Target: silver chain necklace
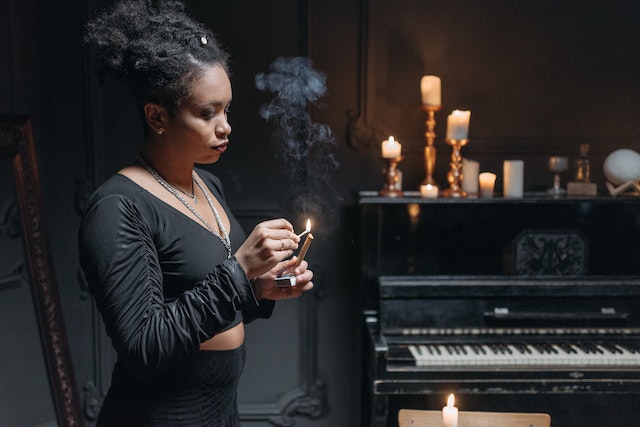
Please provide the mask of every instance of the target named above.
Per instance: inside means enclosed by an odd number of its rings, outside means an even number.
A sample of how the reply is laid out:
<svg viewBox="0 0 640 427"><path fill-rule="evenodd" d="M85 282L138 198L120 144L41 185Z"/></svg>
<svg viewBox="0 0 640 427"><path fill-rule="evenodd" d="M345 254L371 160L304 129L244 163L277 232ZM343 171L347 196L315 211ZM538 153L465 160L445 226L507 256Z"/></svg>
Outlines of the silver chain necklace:
<svg viewBox="0 0 640 427"><path fill-rule="evenodd" d="M209 231L220 239L227 251L227 258L232 258L231 242L228 234L220 218L219 214L207 192L197 178L194 171L192 174L192 179L203 193L214 215L215 220L220 232L217 232L208 222L205 218L201 216L197 210L185 200L177 189L163 178L159 174L140 154L137 158L142 165L155 179L161 185L181 202L191 212L202 222Z"/></svg>

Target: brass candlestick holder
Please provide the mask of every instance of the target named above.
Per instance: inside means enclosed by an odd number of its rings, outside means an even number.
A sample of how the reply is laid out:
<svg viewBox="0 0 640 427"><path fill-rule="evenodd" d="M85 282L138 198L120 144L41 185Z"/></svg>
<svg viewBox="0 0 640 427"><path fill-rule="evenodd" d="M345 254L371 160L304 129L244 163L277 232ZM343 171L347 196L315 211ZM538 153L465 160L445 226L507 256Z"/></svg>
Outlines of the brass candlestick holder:
<svg viewBox="0 0 640 427"><path fill-rule="evenodd" d="M384 158L388 163L388 167L382 170L385 178L385 186L379 191L379 195L389 197L399 197L403 196L402 185L402 174L401 170L397 168L398 163L404 158L402 156L395 158Z"/></svg>
<svg viewBox="0 0 640 427"><path fill-rule="evenodd" d="M434 130L436 122L435 117L435 112L441 110L442 106L440 105L422 105L422 109L427 113L427 118L425 122L426 128L427 129L425 133L426 145L424 149L424 156L426 172L426 178L422 181L422 185L430 184L431 185L437 186L437 184L433 178L433 174L435 167L436 157L437 151L434 145L434 141L436 136Z"/></svg>
<svg viewBox="0 0 640 427"><path fill-rule="evenodd" d="M450 187L443 191L442 195L445 197L452 197L454 198L467 197L467 193L461 188L460 184L462 176L461 170L462 164L461 148L468 143L468 139L445 139L446 143L452 147L451 161L450 164L451 168L447 175L449 186Z"/></svg>

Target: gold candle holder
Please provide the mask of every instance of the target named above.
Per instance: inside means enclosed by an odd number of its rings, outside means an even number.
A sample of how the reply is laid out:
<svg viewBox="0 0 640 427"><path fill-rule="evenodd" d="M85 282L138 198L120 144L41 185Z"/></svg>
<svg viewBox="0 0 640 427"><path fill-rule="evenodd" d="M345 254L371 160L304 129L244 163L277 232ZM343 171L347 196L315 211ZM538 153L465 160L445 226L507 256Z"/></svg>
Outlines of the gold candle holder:
<svg viewBox="0 0 640 427"><path fill-rule="evenodd" d="M454 198L467 197L467 193L461 188L460 184L462 176L461 170L462 164L461 148L468 143L468 139L445 139L446 143L452 147L452 150L450 166L451 168L447 175L447 179L450 187L443 191L442 195L445 197L452 197Z"/></svg>
<svg viewBox="0 0 640 427"><path fill-rule="evenodd" d="M401 170L397 168L398 163L404 158L401 156L396 158L384 158L389 164L387 168L383 169L383 174L385 178L385 185L379 192L379 196L394 197L400 197L404 195L402 188L402 174Z"/></svg>
<svg viewBox="0 0 640 427"><path fill-rule="evenodd" d="M423 103L422 108L427 114L427 118L425 122L426 128L427 129L425 133L426 145L424 149L424 155L426 174L426 178L422 181L422 185L426 185L429 184L433 186L437 186L437 184L433 178L433 174L435 167L436 157L437 151L434 145L434 141L436 136L434 129L436 124L435 116L435 112L441 110L442 106L440 105L424 105Z"/></svg>

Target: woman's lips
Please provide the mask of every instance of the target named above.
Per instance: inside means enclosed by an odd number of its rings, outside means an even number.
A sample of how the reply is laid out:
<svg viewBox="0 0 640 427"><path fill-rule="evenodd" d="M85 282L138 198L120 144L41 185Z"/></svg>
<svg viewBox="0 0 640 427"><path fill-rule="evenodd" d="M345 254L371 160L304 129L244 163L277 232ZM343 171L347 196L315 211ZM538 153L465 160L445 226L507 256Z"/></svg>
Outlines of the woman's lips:
<svg viewBox="0 0 640 427"><path fill-rule="evenodd" d="M227 150L228 142L226 142L214 147L213 148L213 149L221 153L222 153Z"/></svg>

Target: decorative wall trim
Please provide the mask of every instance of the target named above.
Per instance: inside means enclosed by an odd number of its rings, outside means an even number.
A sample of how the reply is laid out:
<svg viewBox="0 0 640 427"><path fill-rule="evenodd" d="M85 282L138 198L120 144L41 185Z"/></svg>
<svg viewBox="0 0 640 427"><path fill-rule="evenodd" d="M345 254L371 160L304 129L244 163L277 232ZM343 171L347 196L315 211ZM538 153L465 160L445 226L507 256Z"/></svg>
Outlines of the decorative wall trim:
<svg viewBox="0 0 640 427"><path fill-rule="evenodd" d="M249 404L238 403L241 421L266 421L277 427L285 427L294 426L296 418L319 419L327 413L327 387L324 381L318 378L317 330L318 304L318 292L312 292L295 301L300 305L297 312L298 318L293 321L300 327L299 359L292 361L299 376L299 381L298 385L289 390L278 390L280 397L272 401ZM269 218L283 217L283 212L274 210L248 210L234 210L234 215L249 233L251 225Z"/></svg>
<svg viewBox="0 0 640 427"><path fill-rule="evenodd" d="M380 141L384 139L384 135L391 134L387 129L379 129L371 125L367 113L367 92L368 66L369 60L368 55L369 33L369 0L360 0L359 4L360 8L359 34L358 47L358 103L356 111L349 111L349 120L346 131L346 138L349 145L353 150L367 149L376 141Z"/></svg>

